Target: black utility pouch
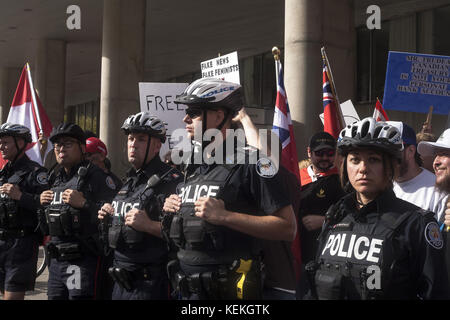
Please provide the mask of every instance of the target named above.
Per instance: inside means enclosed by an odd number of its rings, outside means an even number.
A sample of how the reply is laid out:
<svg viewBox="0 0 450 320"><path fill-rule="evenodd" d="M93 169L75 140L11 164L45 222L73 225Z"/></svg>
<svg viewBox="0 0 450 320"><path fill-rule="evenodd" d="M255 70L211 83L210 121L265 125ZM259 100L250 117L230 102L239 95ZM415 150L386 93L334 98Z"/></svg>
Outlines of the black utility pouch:
<svg viewBox="0 0 450 320"><path fill-rule="evenodd" d="M55 246L57 251L57 260L60 261L69 261L79 259L83 256L82 255L80 244L76 243L64 243L60 244L56 244Z"/></svg>
<svg viewBox="0 0 450 320"><path fill-rule="evenodd" d="M197 217L188 216L183 219L183 232L186 243L189 244L191 249L195 250L208 249L212 249L212 245L211 241L205 241L207 237L206 236L206 228L205 221Z"/></svg>
<svg viewBox="0 0 450 320"><path fill-rule="evenodd" d="M111 226L108 231L108 239L109 247L115 249L117 246L121 232L121 225L117 224L115 224Z"/></svg>
<svg viewBox="0 0 450 320"><path fill-rule="evenodd" d="M170 238L174 243L177 247L182 248L183 246L183 238L182 234L183 228L183 219L180 215L175 215L172 220L170 228L169 236Z"/></svg>
<svg viewBox="0 0 450 320"><path fill-rule="evenodd" d="M5 206L6 212L8 216L7 220L8 222L8 228L13 229L17 229L22 227L20 220L19 212L17 203L13 200L11 199L7 199L9 200L5 201Z"/></svg>
<svg viewBox="0 0 450 320"><path fill-rule="evenodd" d="M318 269L315 276L315 281L318 299L321 300L340 300L343 296L342 291L343 275L339 274L339 273L327 270L322 270Z"/></svg>
<svg viewBox="0 0 450 320"><path fill-rule="evenodd" d="M124 242L128 245L134 245L138 244L142 241L144 237L144 233L142 232L137 231L131 227L129 226L124 226L123 231L123 236Z"/></svg>
<svg viewBox="0 0 450 320"><path fill-rule="evenodd" d="M64 236L64 232L63 227L61 221L61 214L58 210L47 208L45 211L46 218L48 226L50 236Z"/></svg>

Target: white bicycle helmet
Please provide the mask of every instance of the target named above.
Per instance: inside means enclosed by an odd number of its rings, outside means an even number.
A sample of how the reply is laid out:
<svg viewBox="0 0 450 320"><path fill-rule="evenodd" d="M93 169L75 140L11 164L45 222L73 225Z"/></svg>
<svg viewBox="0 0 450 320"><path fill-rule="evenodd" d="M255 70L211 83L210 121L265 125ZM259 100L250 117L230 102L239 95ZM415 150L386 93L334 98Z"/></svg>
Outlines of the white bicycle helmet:
<svg viewBox="0 0 450 320"><path fill-rule="evenodd" d="M357 148L375 148L386 152L396 157L400 157L403 146L401 134L397 128L385 122L378 122L373 118L369 117L347 126L341 131L338 139L337 146L339 153L346 156L350 150Z"/></svg>
<svg viewBox="0 0 450 320"><path fill-rule="evenodd" d="M8 122L3 124L0 127L0 137L5 136L18 137L24 139L26 143L31 143L32 139L30 131L28 127L22 125L9 123Z"/></svg>
<svg viewBox="0 0 450 320"><path fill-rule="evenodd" d="M223 108L229 110L233 118L243 106L242 90L242 86L238 84L214 78L201 78L191 83L180 96L178 96L174 102L180 104L207 109L212 109Z"/></svg>
<svg viewBox="0 0 450 320"><path fill-rule="evenodd" d="M124 130L125 134L129 134L131 132L136 132L149 134L149 135L160 139L163 144L166 140L166 130L165 123L157 117L152 115L148 112L140 112L134 115L130 115L124 122L121 128Z"/></svg>

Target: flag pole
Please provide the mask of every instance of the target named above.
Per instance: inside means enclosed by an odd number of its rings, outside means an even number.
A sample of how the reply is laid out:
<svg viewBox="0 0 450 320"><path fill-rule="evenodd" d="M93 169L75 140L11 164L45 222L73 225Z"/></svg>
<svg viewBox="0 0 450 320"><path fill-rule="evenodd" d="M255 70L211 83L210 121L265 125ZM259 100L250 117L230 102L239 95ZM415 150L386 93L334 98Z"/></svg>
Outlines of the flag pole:
<svg viewBox="0 0 450 320"><path fill-rule="evenodd" d="M326 71L330 82L330 87L335 98L338 109L338 119L342 128L345 128L345 123L343 117L342 111L336 89L334 84L334 80L330 66L328 58L326 54L325 47L322 47L321 50L322 58L325 63L326 67Z"/></svg>
<svg viewBox="0 0 450 320"><path fill-rule="evenodd" d="M276 83L278 87L279 68L278 63L279 65L280 57L280 51L275 45L272 49L272 53L274 57L275 62L276 74Z"/></svg>
<svg viewBox="0 0 450 320"><path fill-rule="evenodd" d="M30 67L27 61L26 65L27 69L27 74L30 86L30 87L32 98L33 105L36 116L38 122L39 128L39 133L41 134L43 133L41 121L35 94L34 86L32 80Z"/></svg>

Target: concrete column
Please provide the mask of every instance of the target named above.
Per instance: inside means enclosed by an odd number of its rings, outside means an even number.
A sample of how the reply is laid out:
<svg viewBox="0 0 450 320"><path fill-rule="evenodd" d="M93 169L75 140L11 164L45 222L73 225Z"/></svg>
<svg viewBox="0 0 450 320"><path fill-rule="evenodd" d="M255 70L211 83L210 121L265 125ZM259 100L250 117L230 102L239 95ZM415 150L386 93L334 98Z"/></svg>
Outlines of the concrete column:
<svg viewBox="0 0 450 320"><path fill-rule="evenodd" d="M129 166L126 153L126 139L120 128L127 116L140 110L138 82L143 81L144 69L145 29L146 0L127 1L123 0L109 0L104 2L103 13L102 65L101 72L100 126L100 137L107 145L109 157L112 163L112 169L119 176L123 175Z"/></svg>
<svg viewBox="0 0 450 320"><path fill-rule="evenodd" d="M0 123L6 122L9 112L10 108L20 76L21 72L21 68L0 68Z"/></svg>
<svg viewBox="0 0 450 320"><path fill-rule="evenodd" d="M0 68L0 123L2 123L6 122L7 117L9 108L7 100L8 100L7 97L8 93L7 86L8 75L7 68Z"/></svg>
<svg viewBox="0 0 450 320"><path fill-rule="evenodd" d="M308 145L310 136L324 129L318 115L323 112L322 95L322 69L321 50L323 35L323 0L285 0L285 50L284 57L285 83L295 135L299 160L307 158L306 148Z"/></svg>
<svg viewBox="0 0 450 320"><path fill-rule="evenodd" d="M38 45L36 57L34 62L34 66L31 70L34 84L40 99L53 126L55 126L64 120L65 87L66 71L66 42L59 40L49 40L45 39L40 41Z"/></svg>

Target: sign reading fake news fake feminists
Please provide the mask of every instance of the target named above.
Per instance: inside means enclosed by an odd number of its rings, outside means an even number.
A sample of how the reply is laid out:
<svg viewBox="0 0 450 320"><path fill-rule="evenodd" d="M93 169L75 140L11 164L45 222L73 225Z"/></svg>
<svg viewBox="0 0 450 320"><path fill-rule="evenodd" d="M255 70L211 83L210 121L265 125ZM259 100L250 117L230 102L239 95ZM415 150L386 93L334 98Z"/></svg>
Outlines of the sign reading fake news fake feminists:
<svg viewBox="0 0 450 320"><path fill-rule="evenodd" d="M447 115L450 110L450 57L444 56L397 52L389 52L384 94L383 103L383 108L388 109L413 112L427 113L430 106L434 107L434 113Z"/></svg>
<svg viewBox="0 0 450 320"><path fill-rule="evenodd" d="M200 63L201 67L202 78L209 77L220 79L230 82L240 84L239 66L238 61L238 55L236 51L229 54L212 59Z"/></svg>
<svg viewBox="0 0 450 320"><path fill-rule="evenodd" d="M185 128L185 124L182 119L186 116L185 110L186 106L184 105L174 103L175 98L182 93L188 85L187 83L139 83L140 107L142 112L146 110L166 123L167 134L166 135L166 142L161 146L160 155L162 159L167 152L175 147L182 148L179 139L187 143L187 135L185 135L185 139L172 138L172 132L177 129L181 129Z"/></svg>

